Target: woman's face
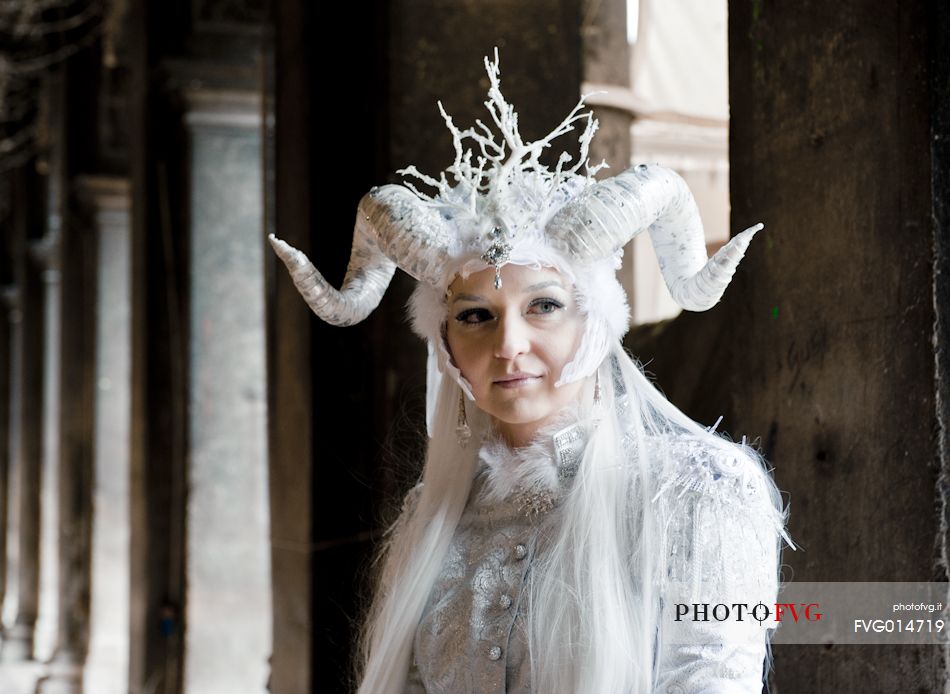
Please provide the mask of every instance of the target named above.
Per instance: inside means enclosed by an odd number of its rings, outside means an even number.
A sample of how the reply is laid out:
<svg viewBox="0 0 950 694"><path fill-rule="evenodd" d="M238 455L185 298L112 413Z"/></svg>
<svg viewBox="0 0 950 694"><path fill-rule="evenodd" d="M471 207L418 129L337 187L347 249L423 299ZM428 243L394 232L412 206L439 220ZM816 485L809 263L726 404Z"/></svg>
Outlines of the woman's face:
<svg viewBox="0 0 950 694"><path fill-rule="evenodd" d="M572 285L556 270L547 268L539 270L517 265L504 265L501 270L503 288L494 289L494 268L474 273L467 278L457 277L449 287L447 333L448 347L454 363L471 385L476 405L493 418L497 429L513 447L526 445L538 430L567 404L580 396L583 380L554 388L564 367L575 355L583 333L584 321L574 298Z"/></svg>

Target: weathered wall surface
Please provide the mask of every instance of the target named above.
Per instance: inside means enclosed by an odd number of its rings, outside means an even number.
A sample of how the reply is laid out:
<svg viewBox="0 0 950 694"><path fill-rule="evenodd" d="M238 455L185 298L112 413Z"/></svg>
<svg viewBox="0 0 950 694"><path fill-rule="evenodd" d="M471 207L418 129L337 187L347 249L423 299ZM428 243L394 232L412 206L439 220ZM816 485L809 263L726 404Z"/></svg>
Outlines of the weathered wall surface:
<svg viewBox="0 0 950 694"><path fill-rule="evenodd" d="M932 157L931 109L946 101L946 84L935 58L946 39L946 11L925 2L774 3L730 2L730 63L732 226L735 232L758 221L764 222L721 305L705 315L684 315L667 324L643 329L629 343L649 364L670 397L698 419L711 424L720 413L726 416L721 426L734 436L757 437L791 503L790 532L803 549L785 554L786 579L820 581L946 580L941 566L944 538L938 494L940 421L934 358L936 317L947 305L934 301L934 211L947 191L930 185L947 161ZM774 651L779 692L943 691L943 666L936 648L777 646Z"/></svg>

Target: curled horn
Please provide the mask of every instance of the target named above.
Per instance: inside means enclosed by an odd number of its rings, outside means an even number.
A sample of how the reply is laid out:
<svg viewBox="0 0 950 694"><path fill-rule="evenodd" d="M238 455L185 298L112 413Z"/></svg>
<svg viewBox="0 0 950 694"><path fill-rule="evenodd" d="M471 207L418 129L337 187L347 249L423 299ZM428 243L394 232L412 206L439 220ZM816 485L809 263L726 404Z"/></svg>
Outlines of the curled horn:
<svg viewBox="0 0 950 694"><path fill-rule="evenodd" d="M391 280L397 266L418 280L434 284L440 279L440 272L446 258L450 235L446 226L438 213L420 204L419 199L404 186L387 185L373 189L363 197L359 203L349 264L340 291L333 288L303 253L271 234L269 240L274 250L287 267L296 287L310 308L325 322L340 326L353 325L363 320L377 307Z"/></svg>
<svg viewBox="0 0 950 694"><path fill-rule="evenodd" d="M590 260L606 257L614 253L642 231L648 228L664 280L674 300L685 310L703 311L712 307L720 300L753 236L764 225L758 224L736 235L711 258L707 258L703 228L695 201L685 181L673 171L656 165L638 165L616 176L588 187L551 219L546 228L548 240L562 251Z"/></svg>

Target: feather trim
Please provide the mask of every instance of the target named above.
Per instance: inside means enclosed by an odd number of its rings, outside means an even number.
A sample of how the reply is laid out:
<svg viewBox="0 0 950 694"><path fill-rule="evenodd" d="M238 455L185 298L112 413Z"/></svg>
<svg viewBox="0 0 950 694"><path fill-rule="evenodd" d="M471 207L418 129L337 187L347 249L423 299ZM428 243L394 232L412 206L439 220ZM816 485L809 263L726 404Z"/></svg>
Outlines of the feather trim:
<svg viewBox="0 0 950 694"><path fill-rule="evenodd" d="M553 503L562 496L562 476L567 483L573 475L561 475L555 448L554 437L568 427L577 426L580 432L577 442L581 448L587 440L580 420L579 407L573 403L560 412L550 423L539 429L533 440L527 446L511 449L497 433L490 431L483 441L479 456L486 469L486 479L478 498L481 502L491 504L513 498L528 511L541 512L546 505L545 496L549 496Z"/></svg>

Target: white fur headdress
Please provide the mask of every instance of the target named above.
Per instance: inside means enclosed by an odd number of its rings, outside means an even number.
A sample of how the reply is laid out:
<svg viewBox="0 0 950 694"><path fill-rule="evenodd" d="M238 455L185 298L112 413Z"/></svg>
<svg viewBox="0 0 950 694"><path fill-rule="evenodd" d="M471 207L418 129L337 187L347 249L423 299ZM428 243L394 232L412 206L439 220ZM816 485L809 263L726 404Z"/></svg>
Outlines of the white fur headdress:
<svg viewBox="0 0 950 694"><path fill-rule="evenodd" d="M454 278L494 266L496 288L501 288L500 268L506 264L555 267L572 282L587 325L577 353L560 375L557 386L590 376L629 327L629 308L616 275L625 243L648 228L664 279L675 301L686 310L703 311L718 303L759 224L741 232L709 259L706 254L704 234L696 203L684 181L673 171L654 165L639 165L598 183L593 177L606 163L591 167L586 154L598 124L590 111L582 113L585 96L553 131L538 141L525 142L519 133L517 113L500 92L498 49L494 61L484 58L491 85L485 103L501 139L481 121L464 131L457 128L439 101L439 108L454 139L455 161L435 179L410 166L398 172L432 187L434 195L423 193L411 183L374 187L359 203L349 266L341 290L331 287L304 254L271 235L272 246L286 264L299 291L316 314L333 325L352 325L364 319L379 303L397 266L419 281L409 305L414 331L427 341L429 356L427 389L430 420L441 375L449 374L472 400L471 387L451 361L443 335L447 312L445 290ZM553 170L541 163L540 156L555 138L573 130L577 122L585 122L576 159L562 151Z"/></svg>

